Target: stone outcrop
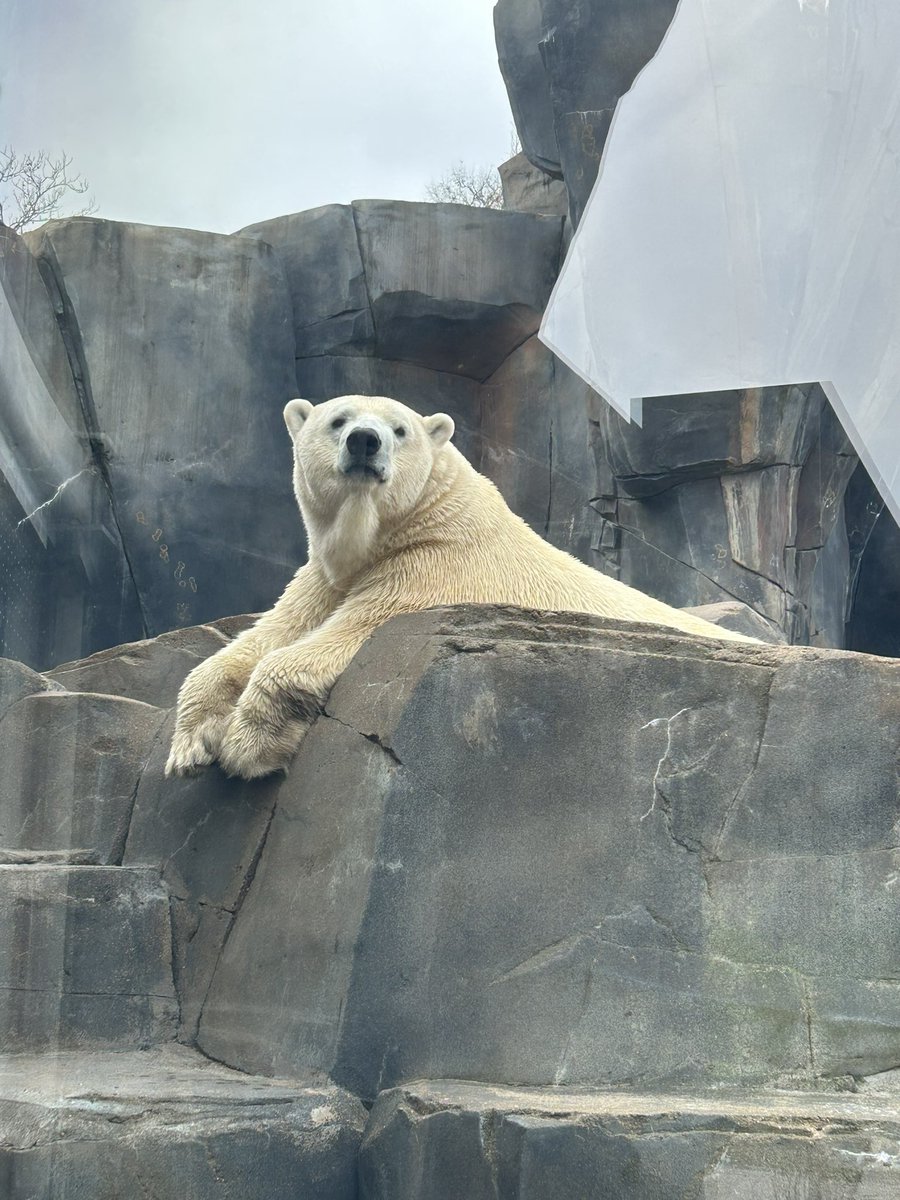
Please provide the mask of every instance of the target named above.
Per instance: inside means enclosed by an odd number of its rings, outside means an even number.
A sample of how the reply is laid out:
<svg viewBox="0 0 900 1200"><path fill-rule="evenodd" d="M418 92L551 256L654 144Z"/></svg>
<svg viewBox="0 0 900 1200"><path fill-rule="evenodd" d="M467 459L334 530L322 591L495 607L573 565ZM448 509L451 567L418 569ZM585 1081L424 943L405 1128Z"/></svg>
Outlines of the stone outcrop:
<svg viewBox="0 0 900 1200"><path fill-rule="evenodd" d="M616 103L656 51L675 12L678 0L595 0L575 5L559 0L498 0L494 12L498 57L524 153L542 172L565 179L572 221L577 225L594 183Z"/></svg>
<svg viewBox="0 0 900 1200"><path fill-rule="evenodd" d="M780 1092L693 1094L573 1093L564 1091L510 1089L445 1081L412 1085L383 1093L372 1110L360 1157L361 1194L369 1200L457 1200L546 1200L550 1198L603 1196L605 1200L698 1200L699 1196L727 1200L793 1200L797 1196L847 1200L888 1200L896 1194L898 1111L892 1096L839 1095L810 1098Z"/></svg>
<svg viewBox="0 0 900 1200"><path fill-rule="evenodd" d="M522 211L565 216L567 212L567 195L563 183L535 167L524 153L520 153L498 166L502 187L504 208Z"/></svg>
<svg viewBox="0 0 900 1200"><path fill-rule="evenodd" d="M750 606L797 644L844 645L844 627L851 604L852 570L844 495L859 461L819 386L808 386L656 399L645 404L643 428L627 424L599 397L593 403L599 498L593 503L603 519L598 542L606 570L630 584L684 607L734 598Z"/></svg>
<svg viewBox="0 0 900 1200"><path fill-rule="evenodd" d="M688 607L741 600L794 643L842 646L900 655L900 627L895 616L900 589L893 562L900 547L900 532L882 505L818 385L646 400L643 427L629 426L599 397L589 399L597 470L588 486L599 521L592 529L590 562L673 605ZM658 48L676 8L675 0L597 0L574 6L551 0L499 0L494 12L498 53L524 152L549 185L562 177L568 192L570 216L576 225L592 187L615 105Z"/></svg>
<svg viewBox="0 0 900 1200"><path fill-rule="evenodd" d="M294 393L293 343L287 287L273 250L265 243L213 234L78 218L49 223L27 237L62 310L79 373L91 438L115 496L124 545L148 630L155 633L236 612L263 608L287 581L304 549L290 484L290 460L279 410Z"/></svg>
<svg viewBox="0 0 900 1200"><path fill-rule="evenodd" d="M278 218L227 236L79 218L52 222L21 239L9 234L4 271L4 344L13 348L0 359L0 385L7 395L0 550L10 594L4 597L1 648L41 669L126 640L270 605L304 556L302 532L291 491L289 445L279 415L285 401L297 393L317 400L348 392L387 393L424 411L448 410L458 424L458 444L490 476L495 468L513 508L566 547L587 555L591 466L585 390L537 344L535 335L562 253L562 217L543 213L362 200ZM521 447L502 430L528 431Z"/></svg>
<svg viewBox="0 0 900 1200"><path fill-rule="evenodd" d="M41 668L144 633L140 599L131 579L116 502L104 472L92 453L91 436L77 380L58 323L59 316L26 243L11 230L0 225L0 643L5 653Z"/></svg>
<svg viewBox="0 0 900 1200"><path fill-rule="evenodd" d="M253 784L227 780L214 768L186 781L162 777L175 695L183 674L241 624L191 629L109 651L46 676L4 663L0 747L8 778L0 802L0 945L8 987L0 1008L0 1046L16 1053L0 1070L0 1168L12 1200L65 1194L63 1181L112 1200L117 1178L162 1197L219 1195L226 1185L263 1200L288 1200L302 1179L321 1197L578 1196L598 1177L622 1200L756 1195L889 1196L895 1170L900 1020L896 825L900 668L896 662L846 652L706 641L656 627L508 609L454 608L398 618L378 631L343 675L287 774Z"/></svg>

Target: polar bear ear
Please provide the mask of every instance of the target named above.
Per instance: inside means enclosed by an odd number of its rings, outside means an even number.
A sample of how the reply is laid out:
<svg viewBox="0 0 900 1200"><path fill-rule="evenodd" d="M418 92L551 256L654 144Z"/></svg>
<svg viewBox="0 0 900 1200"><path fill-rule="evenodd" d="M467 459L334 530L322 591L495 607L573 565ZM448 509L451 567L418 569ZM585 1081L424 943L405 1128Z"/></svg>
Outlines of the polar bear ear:
<svg viewBox="0 0 900 1200"><path fill-rule="evenodd" d="M445 414L440 413L424 418L426 431L436 448L440 448L449 441L453 435L455 428L452 418Z"/></svg>
<svg viewBox="0 0 900 1200"><path fill-rule="evenodd" d="M283 414L286 425L291 435L296 436L312 412L314 406L307 400L298 398L290 401L286 406Z"/></svg>

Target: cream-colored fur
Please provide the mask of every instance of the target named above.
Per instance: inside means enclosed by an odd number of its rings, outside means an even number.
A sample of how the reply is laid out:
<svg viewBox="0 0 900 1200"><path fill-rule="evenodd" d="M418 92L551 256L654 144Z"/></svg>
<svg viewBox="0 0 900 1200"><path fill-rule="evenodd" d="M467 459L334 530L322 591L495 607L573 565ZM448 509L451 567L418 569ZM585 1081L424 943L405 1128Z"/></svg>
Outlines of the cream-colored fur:
<svg viewBox="0 0 900 1200"><path fill-rule="evenodd" d="M442 414L425 418L387 397L344 396L316 406L294 399L284 411L294 445L294 486L308 534L309 556L273 609L227 646L191 672L179 693L176 728L166 774L187 774L217 759L227 773L253 779L286 766L333 684L371 633L394 615L446 604L495 603L545 610L575 611L652 623L715 639L751 640L673 608L604 575L545 542L511 511L493 484L474 470L450 442L453 421ZM382 446L376 464L380 475L346 474L348 434L363 427L377 430Z"/></svg>

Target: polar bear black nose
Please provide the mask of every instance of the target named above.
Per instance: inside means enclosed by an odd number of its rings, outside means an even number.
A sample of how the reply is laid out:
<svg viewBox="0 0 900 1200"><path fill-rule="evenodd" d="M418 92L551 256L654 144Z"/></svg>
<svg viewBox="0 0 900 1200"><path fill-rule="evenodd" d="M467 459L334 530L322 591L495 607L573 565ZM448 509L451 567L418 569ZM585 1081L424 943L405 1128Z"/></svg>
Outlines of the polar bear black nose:
<svg viewBox="0 0 900 1200"><path fill-rule="evenodd" d="M369 458L375 455L381 447L381 439L373 428L355 428L347 437L347 449L354 459L362 459Z"/></svg>

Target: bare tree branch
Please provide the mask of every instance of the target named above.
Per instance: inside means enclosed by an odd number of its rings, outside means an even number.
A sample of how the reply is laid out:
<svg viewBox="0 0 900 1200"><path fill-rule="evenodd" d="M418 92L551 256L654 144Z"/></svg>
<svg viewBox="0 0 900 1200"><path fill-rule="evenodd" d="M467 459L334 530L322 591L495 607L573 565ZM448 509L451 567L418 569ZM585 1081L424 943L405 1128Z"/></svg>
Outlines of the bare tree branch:
<svg viewBox="0 0 900 1200"><path fill-rule="evenodd" d="M459 161L439 179L428 184L425 190L426 199L435 202L452 202L478 207L501 208L503 203L502 190L499 177L495 169L474 167Z"/></svg>
<svg viewBox="0 0 900 1200"><path fill-rule="evenodd" d="M59 215L64 205L71 197L87 194L89 185L82 175L72 172L72 158L64 153L55 159L45 152L19 154L10 145L0 150L0 222L19 232ZM97 210L94 202L91 198L86 205L70 215L87 215Z"/></svg>

